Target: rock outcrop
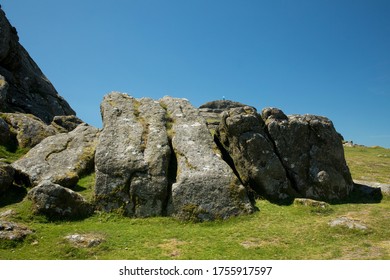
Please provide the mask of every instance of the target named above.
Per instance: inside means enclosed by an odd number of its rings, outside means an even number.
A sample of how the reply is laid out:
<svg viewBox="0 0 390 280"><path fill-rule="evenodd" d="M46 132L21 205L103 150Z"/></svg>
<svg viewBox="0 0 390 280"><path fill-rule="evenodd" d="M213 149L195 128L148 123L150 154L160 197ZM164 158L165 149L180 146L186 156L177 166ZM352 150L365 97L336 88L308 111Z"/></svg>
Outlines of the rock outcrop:
<svg viewBox="0 0 390 280"><path fill-rule="evenodd" d="M108 210L121 209L125 215L138 217L159 216L165 214L168 198L168 170L170 155L170 151L165 124L165 111L158 102L151 99L136 99L122 93L112 93L104 97L101 108L104 126L100 136L96 154L96 185L95 189L97 208Z"/></svg>
<svg viewBox="0 0 390 280"><path fill-rule="evenodd" d="M341 200L348 197L353 188L353 182L347 165L344 156L341 136L336 131L331 121L324 117L309 115L296 115L286 116L281 110L273 108L267 108L262 111L262 115L266 125L267 131L275 146L275 151L279 156L287 172L292 184L301 197L309 198L328 201Z"/></svg>
<svg viewBox="0 0 390 280"><path fill-rule="evenodd" d="M33 210L35 213L44 215L52 219L74 219L86 217L92 213L93 209L92 205L87 202L81 195L69 189L53 183L49 181L43 181L43 182L29 191L28 198L33 202Z"/></svg>
<svg viewBox="0 0 390 280"><path fill-rule="evenodd" d="M94 155L97 144L98 129L85 124L81 124L74 130L68 133L63 133L51 136L46 138L32 149L22 158L12 164L16 171L18 179L27 185L36 186L42 182L47 180L65 187L72 188L76 186L80 176L93 170L94 162Z"/></svg>
<svg viewBox="0 0 390 280"><path fill-rule="evenodd" d="M19 112L33 114L48 124L52 121L53 117L59 115L75 115L75 113L66 101L60 96L52 85L26 51L20 44L16 29L12 27L2 9L0 7L0 103L0 111L5 112Z"/></svg>
<svg viewBox="0 0 390 280"><path fill-rule="evenodd" d="M253 211L253 207L248 200L245 188L239 185L233 173L228 166L217 154L217 149L208 131L204 120L198 113L197 109L191 106L188 101L166 97L159 101L145 98L137 99L121 93L112 93L104 97L101 107L104 126L100 136L95 158L96 180L95 192L97 208L109 211L119 209L126 215L140 217L168 215L174 215L180 218L189 218L199 220L209 220L217 218L226 218L230 216Z"/></svg>
<svg viewBox="0 0 390 280"><path fill-rule="evenodd" d="M264 121L254 108L249 106L227 110L222 115L222 120L216 134L216 140L222 144L221 149L226 149L225 157L231 157L232 161L232 168L237 170L239 177L245 185L250 187L259 195L275 202L282 203L290 203L297 194L292 187L286 171L274 149L273 144L266 133Z"/></svg>
<svg viewBox="0 0 390 280"><path fill-rule="evenodd" d="M247 190L243 187L226 162L222 160L220 153L207 128L205 121L200 115L198 110L193 107L187 100L168 97L164 97L161 101L162 105L166 108L170 122L171 145L177 161L176 180L172 187L172 210L175 215L181 218L199 220L213 220L217 218L225 218L242 214L252 213L255 210L247 195Z"/></svg>

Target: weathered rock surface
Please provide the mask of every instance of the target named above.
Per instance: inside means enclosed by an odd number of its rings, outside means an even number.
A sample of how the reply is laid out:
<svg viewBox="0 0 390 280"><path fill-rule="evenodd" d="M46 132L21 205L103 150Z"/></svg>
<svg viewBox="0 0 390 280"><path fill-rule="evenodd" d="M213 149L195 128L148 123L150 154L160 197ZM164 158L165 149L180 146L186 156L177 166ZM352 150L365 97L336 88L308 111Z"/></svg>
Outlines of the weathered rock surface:
<svg viewBox="0 0 390 280"><path fill-rule="evenodd" d="M343 216L332 220L328 223L331 227L335 227L339 226L348 228L350 229L367 230L368 227L359 220L350 218L348 217Z"/></svg>
<svg viewBox="0 0 390 280"><path fill-rule="evenodd" d="M17 172L17 177L27 185L36 186L42 182L47 180L65 187L72 188L77 184L80 175L87 173L93 169L94 163L94 155L97 144L99 130L95 128L82 123L74 130L68 133L63 133L51 136L45 139L33 148L22 158L12 164Z"/></svg>
<svg viewBox="0 0 390 280"><path fill-rule="evenodd" d="M2 113L1 117L8 125L11 133L15 134L17 140L18 146L22 148L29 148L33 147L39 143L44 139L50 136L54 135L59 132L52 126L45 124L43 121L33 115L29 114L15 113Z"/></svg>
<svg viewBox="0 0 390 280"><path fill-rule="evenodd" d="M158 102L148 98L136 99L122 93L112 93L104 97L101 107L104 126L100 136L96 154L96 185L95 190L97 207L106 210L122 209L125 215L140 217L157 216L165 214L168 198L168 171L170 151L165 124L165 111Z"/></svg>
<svg viewBox="0 0 390 280"><path fill-rule="evenodd" d="M238 108L248 106L241 103L233 101L227 100L217 100L215 101L207 102L199 107L199 111L201 116L203 116L206 121L207 126L209 130L213 132L217 130L218 127L221 120L221 113L230 109L234 108Z"/></svg>
<svg viewBox="0 0 390 280"><path fill-rule="evenodd" d="M204 118L199 113L187 100L165 97L159 101L166 108L170 123L167 125L170 129L171 143L177 163L176 181L172 186L172 197L171 201L173 214L180 218L198 220L212 220L218 218L226 218L237 215L250 213L254 212L254 208L249 200L246 189L242 186L237 178L226 162L223 161L217 147L208 131Z"/></svg>
<svg viewBox="0 0 390 280"><path fill-rule="evenodd" d="M28 235L33 233L34 232L27 227L13 222L9 222L4 220L0 220L0 240L16 241L20 241L22 240Z"/></svg>
<svg viewBox="0 0 390 280"><path fill-rule="evenodd" d="M105 241L104 237L97 234L73 234L65 237L65 239L75 246L78 247L88 248L95 247L101 244L101 243Z"/></svg>
<svg viewBox="0 0 390 280"><path fill-rule="evenodd" d="M86 217L93 212L93 208L81 195L69 189L53 183L49 181L45 181L40 184L29 191L28 198L33 202L33 211L36 213L45 215L50 218L55 219L74 219Z"/></svg>
<svg viewBox="0 0 390 280"><path fill-rule="evenodd" d="M83 121L76 116L74 115L70 115L66 116L56 116L54 117L52 122L51 125L58 129L61 132L69 132L73 130L79 125L83 123Z"/></svg>
<svg viewBox="0 0 390 280"><path fill-rule="evenodd" d="M267 135L264 128L265 125L261 117L253 107L242 107L225 111L222 115L222 120L216 133L217 139L228 153L227 157L231 157L233 164L233 168L237 170L238 174L244 185L249 186L258 194L271 200L277 202L291 202L297 193L292 187L287 175L286 171L274 150L273 144Z"/></svg>
<svg viewBox="0 0 390 280"><path fill-rule="evenodd" d="M0 97L0 111L7 112L20 112L33 114L48 124L52 121L53 117L57 115L74 115L75 113L66 101L60 96L52 85L26 51L20 44L16 29L12 27L2 9L0 7Z"/></svg>
<svg viewBox="0 0 390 280"><path fill-rule="evenodd" d="M335 130L332 122L328 118L311 115L296 115L286 116L281 110L273 108L267 108L262 111L262 116L265 122L270 137L274 143L276 152L281 160L296 191L303 197L328 201L345 199L349 195L353 188L353 182L345 160L344 155L341 137Z"/></svg>
<svg viewBox="0 0 390 280"><path fill-rule="evenodd" d="M12 186L14 179L14 175L15 171L13 167L11 165L1 162L0 163L0 194L4 193Z"/></svg>
<svg viewBox="0 0 390 280"><path fill-rule="evenodd" d="M327 209L330 208L330 205L327 203L323 201L319 201L311 199L303 198L297 198L295 199L294 200L294 204L297 205L305 206L310 207L323 209Z"/></svg>
<svg viewBox="0 0 390 280"><path fill-rule="evenodd" d="M191 106L188 101L167 97L159 102L151 99L136 99L122 93L111 93L105 97L101 105L104 127L101 133L96 153L95 165L96 175L95 199L98 208L109 211L117 209L121 209L125 215L140 217L167 215L175 215L180 218L200 220L211 220L217 218L226 218L233 215L252 212L253 208L248 199L245 188L239 185L235 176L229 167L216 153L217 149L203 119L199 114L198 110Z"/></svg>

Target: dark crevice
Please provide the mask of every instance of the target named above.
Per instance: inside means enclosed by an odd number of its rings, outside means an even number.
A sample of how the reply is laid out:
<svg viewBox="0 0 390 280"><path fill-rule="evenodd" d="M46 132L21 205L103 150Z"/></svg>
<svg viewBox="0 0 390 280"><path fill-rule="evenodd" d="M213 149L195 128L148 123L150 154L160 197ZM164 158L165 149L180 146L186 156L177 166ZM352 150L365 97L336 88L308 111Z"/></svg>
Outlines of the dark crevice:
<svg viewBox="0 0 390 280"><path fill-rule="evenodd" d="M222 157L222 158L230 167L236 176L239 180L242 185L244 185L244 184L235 166L234 162L232 158L228 152L224 147L217 136L218 135L214 135L214 141L221 153Z"/></svg>
<svg viewBox="0 0 390 280"><path fill-rule="evenodd" d="M268 130L268 128L265 124L264 129L264 130L268 138L268 139L272 145L274 153L278 158L285 171L286 176L287 178L290 182L291 186L296 193L299 194L300 194L297 184L294 178L290 173L289 169L284 163L282 156L279 152L276 146L276 144Z"/></svg>
<svg viewBox="0 0 390 280"><path fill-rule="evenodd" d="M131 174L131 176L126 181L124 186L123 193L125 194L127 193L129 197L129 201L122 201L123 204L124 202L125 210L125 214L126 216L135 215L136 200L136 196L134 190L131 189L131 183L135 175L136 174ZM128 203L132 203L132 205L131 212L127 210L126 209L126 204Z"/></svg>
<svg viewBox="0 0 390 280"><path fill-rule="evenodd" d="M167 182L168 180L167 189L167 193L166 198L163 204L163 216L168 216L170 211L172 195L172 185L176 182L177 176L178 165L177 158L175 152L173 148L172 141L171 139L168 139L169 146L171 151L169 161L167 175Z"/></svg>
<svg viewBox="0 0 390 280"><path fill-rule="evenodd" d="M253 205L255 204L255 201L258 196L256 190L253 189L253 185L249 181L246 185L241 178L239 173L236 168L233 158L231 157L229 153L224 147L220 141L217 135L214 135L214 141L221 153L222 157L223 160L227 163L242 185L246 187L248 197Z"/></svg>

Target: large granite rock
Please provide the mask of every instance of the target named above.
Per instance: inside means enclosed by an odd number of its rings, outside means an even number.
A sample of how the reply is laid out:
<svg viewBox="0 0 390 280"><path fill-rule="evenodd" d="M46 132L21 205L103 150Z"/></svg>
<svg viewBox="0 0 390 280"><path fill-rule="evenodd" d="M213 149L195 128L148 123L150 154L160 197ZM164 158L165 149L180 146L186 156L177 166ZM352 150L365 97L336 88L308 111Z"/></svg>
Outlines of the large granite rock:
<svg viewBox="0 0 390 280"><path fill-rule="evenodd" d="M29 191L28 198L33 202L33 211L38 214L42 214L52 219L76 219L83 218L93 213L93 207L79 194L69 189L53 183L49 181L43 181L43 182Z"/></svg>
<svg viewBox="0 0 390 280"><path fill-rule="evenodd" d="M17 173L16 177L23 181L26 185L36 186L42 182L47 180L65 187L72 188L76 185L81 175L93 170L94 162L94 155L97 144L99 130L95 128L82 123L74 130L68 133L62 133L46 138L32 149L22 158L12 164Z"/></svg>
<svg viewBox="0 0 390 280"><path fill-rule="evenodd" d="M170 151L165 124L165 111L158 102L148 98L136 99L122 93L112 93L104 97L101 107L104 126L100 136L96 154L96 185L95 190L97 207L109 211L117 209L121 209L125 215L138 217L159 216L165 214L168 200L168 171Z"/></svg>
<svg viewBox="0 0 390 280"><path fill-rule="evenodd" d="M225 111L222 115L222 120L216 134L216 140L220 142L228 155L232 160L232 168L236 169L242 182L254 190L259 195L277 203L287 203L291 202L297 193L292 187L287 175L286 171L274 149L273 143L269 138L264 128L265 125L261 117L254 108L249 106L232 109Z"/></svg>
<svg viewBox="0 0 390 280"><path fill-rule="evenodd" d="M60 96L52 85L26 51L20 44L16 29L12 27L2 9L0 7L0 103L0 111L7 112L19 112L32 114L43 120L44 122L49 124L55 115L74 115L75 113L66 101Z"/></svg>
<svg viewBox="0 0 390 280"><path fill-rule="evenodd" d="M184 219L201 220L213 220L217 218L226 218L237 215L251 213L255 210L249 199L247 194L247 190L241 184L227 163L222 160L220 153L209 132L204 119L194 107L186 99L178 99L170 97L165 97L159 101L167 112L169 132L172 148L177 162L176 179L172 186L171 210L175 216Z"/></svg>
<svg viewBox="0 0 390 280"><path fill-rule="evenodd" d="M345 199L351 193L353 186L353 182L345 160L341 136L336 131L331 121L324 117L309 115L296 115L286 116L281 110L273 108L267 108L262 111L262 115L266 125L269 134L275 146L275 151L279 156L283 165L286 169L294 187L302 197L328 201Z"/></svg>

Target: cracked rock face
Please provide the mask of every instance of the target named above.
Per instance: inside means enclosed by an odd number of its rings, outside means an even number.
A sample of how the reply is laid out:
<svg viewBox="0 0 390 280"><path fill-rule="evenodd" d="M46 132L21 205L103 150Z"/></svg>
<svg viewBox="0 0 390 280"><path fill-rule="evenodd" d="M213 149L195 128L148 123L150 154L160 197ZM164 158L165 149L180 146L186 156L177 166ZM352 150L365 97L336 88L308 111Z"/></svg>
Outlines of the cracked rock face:
<svg viewBox="0 0 390 280"><path fill-rule="evenodd" d="M174 215L185 219L206 220L212 220L218 218L225 218L236 215L252 213L254 209L248 198L246 189L240 183L226 162L222 160L220 153L207 128L205 121L200 115L198 110L193 107L187 100L168 97L164 97L161 101L171 119L172 140L172 147L177 159L177 174L176 181L172 186L172 206Z"/></svg>
<svg viewBox="0 0 390 280"><path fill-rule="evenodd" d="M239 185L233 173L229 167L217 154L215 145L203 119L195 108L190 105L188 101L168 97L164 98L159 102L151 99L136 99L122 93L111 93L104 98L101 107L104 126L100 136L95 158L96 180L95 194L97 207L107 211L121 209L125 215L140 217L163 215L173 215L185 219L208 220L252 212L253 208L247 197L245 188Z"/></svg>
<svg viewBox="0 0 390 280"><path fill-rule="evenodd" d="M165 111L158 102L151 99L136 99L122 93L111 93L105 97L101 105L104 127L99 138L99 143L97 147L95 163L96 177L96 183L95 192L97 207L104 210L109 211L116 209L121 209L125 215L138 217L159 216L164 214L168 198L168 170L170 151L165 124Z"/></svg>
<svg viewBox="0 0 390 280"><path fill-rule="evenodd" d="M33 148L22 158L13 163L12 165L16 171L16 178L22 181L27 185L36 186L42 182L47 180L60 185L64 187L71 188L75 187L79 179L79 176L93 170L94 154L97 143L98 129L85 124L81 124L74 130L68 133L63 133L48 137Z"/></svg>
<svg viewBox="0 0 390 280"><path fill-rule="evenodd" d="M48 124L52 121L53 117L57 115L74 115L75 113L66 101L60 96L52 85L26 51L20 44L16 29L12 27L2 9L0 7L0 103L0 111L7 112L17 112L33 114Z"/></svg>
<svg viewBox="0 0 390 280"><path fill-rule="evenodd" d="M292 187L285 170L278 156L275 152L273 144L266 133L263 120L253 107L247 107L249 106L227 110L222 115L222 120L217 131L216 135L226 152L231 158L233 164L232 168L236 169L242 182L247 186L251 187L257 194L275 202L291 202L297 193Z"/></svg>
<svg viewBox="0 0 390 280"><path fill-rule="evenodd" d="M266 125L269 134L275 145L276 151L282 161L283 165L287 171L294 187L302 198L303 197L329 201L345 199L351 193L353 186L353 182L345 160L341 137L335 130L332 122L328 118L311 115L294 115L288 116L284 115L282 111L274 108L268 108L263 110L262 115Z"/></svg>

